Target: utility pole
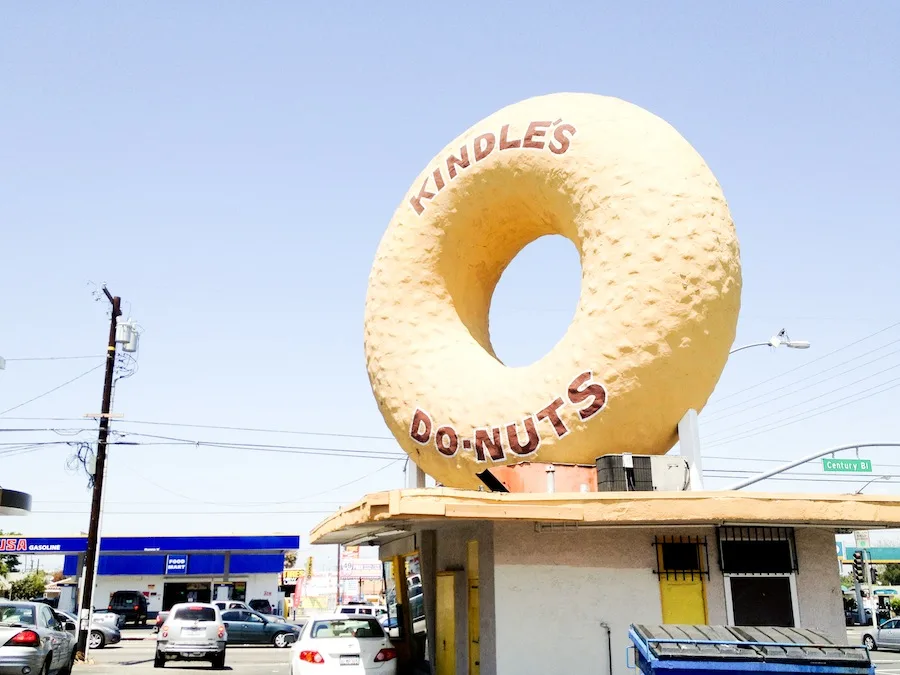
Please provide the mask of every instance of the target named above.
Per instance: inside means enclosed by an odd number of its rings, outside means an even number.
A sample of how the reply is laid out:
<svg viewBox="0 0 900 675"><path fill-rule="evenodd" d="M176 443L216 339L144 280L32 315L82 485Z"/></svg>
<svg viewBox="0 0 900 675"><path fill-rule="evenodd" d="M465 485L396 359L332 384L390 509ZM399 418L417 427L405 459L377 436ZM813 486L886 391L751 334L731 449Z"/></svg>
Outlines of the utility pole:
<svg viewBox="0 0 900 675"><path fill-rule="evenodd" d="M336 576L337 580L336 593L336 604L335 611L337 611L341 603L341 552L342 546L338 543L337 550L337 569Z"/></svg>
<svg viewBox="0 0 900 675"><path fill-rule="evenodd" d="M93 595L99 547L99 530L101 511L103 500L103 490L114 373L116 357L116 336L117 320L121 313L121 298L117 296L113 297L105 286L102 290L112 305L106 361L106 366L94 477L91 510L85 559L85 572L83 587L82 603L80 609L80 627L76 652L76 659L80 661L86 660L87 642L90 631L90 618L93 606Z"/></svg>

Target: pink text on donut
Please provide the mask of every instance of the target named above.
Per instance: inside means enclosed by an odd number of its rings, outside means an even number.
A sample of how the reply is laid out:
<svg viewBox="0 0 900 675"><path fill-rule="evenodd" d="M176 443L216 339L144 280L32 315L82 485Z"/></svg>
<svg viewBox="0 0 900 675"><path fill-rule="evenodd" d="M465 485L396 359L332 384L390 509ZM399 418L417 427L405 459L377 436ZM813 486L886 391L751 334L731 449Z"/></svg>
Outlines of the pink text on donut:
<svg viewBox="0 0 900 675"><path fill-rule="evenodd" d="M560 439L571 432L560 413L563 408L576 407L580 420L588 420L605 408L608 393L603 385L593 381L592 371L585 371L574 378L568 386L565 399L561 396L555 398L540 410L517 421L501 425L475 429L471 437L461 438L457 430L451 425L436 426L430 414L421 408L416 408L409 429L409 437L420 445L434 444L435 449L444 457L452 457L460 450L473 451L477 462L505 460L508 454L515 456L525 456L535 453L541 445L542 434L553 433Z"/></svg>
<svg viewBox="0 0 900 675"><path fill-rule="evenodd" d="M522 134L511 137L510 124L502 125L499 134L487 132L475 137L470 146L468 143L462 146L457 154L449 154L424 182L417 194L408 200L418 216L422 214L426 207L426 202L432 199L451 181L456 178L460 171L468 168L472 162L481 162L495 151L520 150L548 150L554 154L560 155L566 153L577 130L572 124L562 124L562 118L554 121L531 121Z"/></svg>

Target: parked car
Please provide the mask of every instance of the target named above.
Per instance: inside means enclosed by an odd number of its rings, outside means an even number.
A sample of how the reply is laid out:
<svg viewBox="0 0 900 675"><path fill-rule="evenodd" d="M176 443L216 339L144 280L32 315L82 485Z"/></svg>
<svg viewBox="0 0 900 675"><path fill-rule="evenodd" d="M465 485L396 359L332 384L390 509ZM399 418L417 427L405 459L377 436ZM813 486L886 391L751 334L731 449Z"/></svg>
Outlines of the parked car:
<svg viewBox="0 0 900 675"><path fill-rule="evenodd" d="M183 603L173 606L157 637L157 643L154 661L154 668L162 668L168 660L210 661L214 669L224 669L228 636L220 611L215 605L206 603Z"/></svg>
<svg viewBox="0 0 900 675"><path fill-rule="evenodd" d="M95 608L92 613L91 621L94 622L105 624L121 629L125 625L126 619L124 615L112 612L105 608Z"/></svg>
<svg viewBox="0 0 900 675"><path fill-rule="evenodd" d="M153 632L158 633L164 623L169 614L169 611L159 611L156 617Z"/></svg>
<svg viewBox="0 0 900 675"><path fill-rule="evenodd" d="M283 648L287 647L299 637L300 628L282 621L271 621L266 616L251 610L232 609L221 614L228 633L228 643L233 644L265 644L270 643L276 647Z"/></svg>
<svg viewBox="0 0 900 675"><path fill-rule="evenodd" d="M380 617L387 614L387 609L383 606L374 605L359 603L360 604L353 603L345 605L341 605L336 608L336 612L342 614L362 614L371 616Z"/></svg>
<svg viewBox="0 0 900 675"><path fill-rule="evenodd" d="M275 609L271 602L265 599L251 599L248 604L251 609L265 615L274 615Z"/></svg>
<svg viewBox="0 0 900 675"><path fill-rule="evenodd" d="M241 610L259 613L248 604L242 601L232 600L222 601L224 600L217 600L213 602L221 611L236 610ZM284 618L276 615L268 614L263 614L267 620L274 622L286 623Z"/></svg>
<svg viewBox="0 0 900 675"><path fill-rule="evenodd" d="M74 624L60 622L48 605L42 603L2 601L0 607L0 673L25 673L63 675L71 675L75 657L76 641L72 632L75 628Z"/></svg>
<svg viewBox="0 0 900 675"><path fill-rule="evenodd" d="M291 648L291 675L325 675L349 672L362 674L397 675L397 653L384 631L375 618L369 615L332 614L311 618L304 628L299 639Z"/></svg>
<svg viewBox="0 0 900 675"><path fill-rule="evenodd" d="M870 652L879 649L900 650L900 619L892 619L883 623L875 629L869 628L863 635L862 642Z"/></svg>
<svg viewBox="0 0 900 675"><path fill-rule="evenodd" d="M147 598L140 591L118 590L112 594L108 608L109 611L119 614L125 617L126 622L133 622L136 624L146 625L148 610Z"/></svg>
<svg viewBox="0 0 900 675"><path fill-rule="evenodd" d="M88 645L89 649L100 649L109 644L115 644L121 641L121 632L115 624L98 622L93 615L90 626L90 632L88 638ZM56 610L54 612L58 620L64 624L70 623L74 626L70 631L73 635L77 637L77 627L79 622L76 616Z"/></svg>
<svg viewBox="0 0 900 675"><path fill-rule="evenodd" d="M845 622L847 626L859 625L858 614L858 610L845 610ZM872 625L872 614L870 609L866 608L864 610L865 621L863 625Z"/></svg>

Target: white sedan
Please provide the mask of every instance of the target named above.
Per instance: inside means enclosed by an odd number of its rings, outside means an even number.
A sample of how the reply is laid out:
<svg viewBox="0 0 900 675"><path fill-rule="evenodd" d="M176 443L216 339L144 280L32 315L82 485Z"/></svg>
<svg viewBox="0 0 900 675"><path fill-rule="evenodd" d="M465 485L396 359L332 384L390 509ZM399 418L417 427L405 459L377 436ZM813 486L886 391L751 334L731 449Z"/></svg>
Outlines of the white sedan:
<svg viewBox="0 0 900 675"><path fill-rule="evenodd" d="M332 614L313 617L308 621L299 638L291 647L291 675L373 675L397 675L397 653L378 621L371 615L353 614Z"/></svg>

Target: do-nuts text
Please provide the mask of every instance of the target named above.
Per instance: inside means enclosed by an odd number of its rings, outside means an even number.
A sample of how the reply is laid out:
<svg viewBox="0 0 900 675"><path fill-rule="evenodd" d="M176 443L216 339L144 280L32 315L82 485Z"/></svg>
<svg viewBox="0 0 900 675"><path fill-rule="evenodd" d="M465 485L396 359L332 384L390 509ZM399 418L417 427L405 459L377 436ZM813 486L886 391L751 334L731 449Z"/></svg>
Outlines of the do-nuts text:
<svg viewBox="0 0 900 675"><path fill-rule="evenodd" d="M561 396L556 397L540 410L519 420L501 425L474 429L472 437L463 438L452 425L437 426L429 413L421 408L415 408L409 430L409 437L422 446L432 444L442 456L453 457L459 450L474 451L476 462L503 461L509 452L515 456L526 456L534 453L539 449L544 434L553 433L560 439L571 432L560 414L565 407L575 407L580 420L588 420L604 409L607 399L607 392L603 385L593 381L592 371L585 371L574 378L568 386L565 399Z"/></svg>

